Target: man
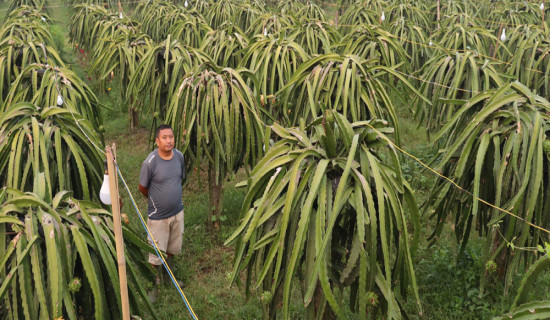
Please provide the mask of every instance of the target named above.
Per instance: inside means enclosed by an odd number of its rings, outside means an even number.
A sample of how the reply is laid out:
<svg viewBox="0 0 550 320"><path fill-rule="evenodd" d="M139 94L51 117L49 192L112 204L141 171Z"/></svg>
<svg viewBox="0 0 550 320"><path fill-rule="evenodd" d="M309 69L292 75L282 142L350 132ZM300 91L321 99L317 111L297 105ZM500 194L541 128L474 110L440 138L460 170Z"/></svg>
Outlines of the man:
<svg viewBox="0 0 550 320"><path fill-rule="evenodd" d="M139 190L148 200L148 228L159 249L166 253L169 267L173 270L174 255L180 254L182 246L182 234L184 230L184 216L182 198L182 181L186 177L183 153L174 148L174 134L172 128L168 125L160 125L156 130L156 144L158 148L149 154L142 164L139 185ZM152 302L156 301L160 279L159 274L164 268L160 267L162 263L160 258L154 254L149 254L149 262L156 271L155 282L155 288L149 293L149 297ZM148 241L152 244L150 237Z"/></svg>

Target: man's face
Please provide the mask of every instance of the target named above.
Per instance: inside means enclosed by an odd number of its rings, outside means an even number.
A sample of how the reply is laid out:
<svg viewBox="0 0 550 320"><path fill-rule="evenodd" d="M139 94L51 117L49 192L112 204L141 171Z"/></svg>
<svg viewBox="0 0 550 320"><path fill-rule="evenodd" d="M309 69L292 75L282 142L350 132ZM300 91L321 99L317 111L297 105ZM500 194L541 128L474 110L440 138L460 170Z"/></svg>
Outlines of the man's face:
<svg viewBox="0 0 550 320"><path fill-rule="evenodd" d="M165 152L170 152L174 146L174 135L172 129L164 129L160 130L159 135L156 139L156 143L160 151Z"/></svg>

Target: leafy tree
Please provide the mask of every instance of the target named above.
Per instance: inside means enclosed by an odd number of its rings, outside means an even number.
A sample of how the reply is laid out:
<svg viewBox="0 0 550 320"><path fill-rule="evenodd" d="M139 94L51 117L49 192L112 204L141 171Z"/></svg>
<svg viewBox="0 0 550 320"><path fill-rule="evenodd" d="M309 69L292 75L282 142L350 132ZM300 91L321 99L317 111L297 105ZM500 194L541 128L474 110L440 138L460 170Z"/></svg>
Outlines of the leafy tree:
<svg viewBox="0 0 550 320"><path fill-rule="evenodd" d="M79 201L71 197L71 192L62 191L47 199L44 189L38 187L35 193L24 193L15 189L3 187L0 192L0 296L3 306L0 310L0 318L14 320L23 319L76 319L83 318L106 319L122 318L122 310L119 291L119 282L112 215L97 205L87 201ZM131 310L136 313L147 312L156 318L143 287L140 282L143 276L153 278L143 258L143 251L151 251L150 246L129 228L123 225L123 232L125 237L126 261L130 287L129 294ZM37 185L48 185L50 177L42 176Z"/></svg>
<svg viewBox="0 0 550 320"><path fill-rule="evenodd" d="M202 51L214 61L217 65L235 68L239 66L243 57L243 53L249 44L249 40L244 32L237 26L230 22L223 24L216 30L210 30L205 36L200 49Z"/></svg>
<svg viewBox="0 0 550 320"><path fill-rule="evenodd" d="M295 18L289 14L277 13L266 13L257 17L250 25L247 30L248 37L251 38L257 35L262 35L266 36L271 35L280 36L284 36L286 32L285 30L293 27L297 23Z"/></svg>
<svg viewBox="0 0 550 320"><path fill-rule="evenodd" d="M90 88L76 75L68 68L59 67L43 64L34 63L27 66L16 79L12 83L4 103L3 110L7 110L10 105L19 102L30 102L41 107L45 107L58 105L60 97L62 99L63 107L69 109L82 115L85 119L89 121L94 130L102 131L102 125L103 121L100 112L97 98Z"/></svg>
<svg viewBox="0 0 550 320"><path fill-rule="evenodd" d="M293 39L297 43L311 56L318 54L324 54L333 52L332 46L339 42L340 38L341 37L336 28L327 22L315 20L309 20L299 19L293 27L289 29L290 35L289 37Z"/></svg>
<svg viewBox="0 0 550 320"><path fill-rule="evenodd" d="M140 103L132 93L124 90L130 82L133 75L136 74L136 69L145 53L146 48L151 44L152 40L131 22L129 27L125 24L120 25L115 21L103 23L103 28L98 34L99 41L95 45L91 56L93 63L91 70L98 75L99 81L99 89L104 90L108 83L114 80L118 83L120 97L122 101L127 101L130 118L130 128L135 128L139 123L138 111Z"/></svg>
<svg viewBox="0 0 550 320"><path fill-rule="evenodd" d="M141 108L147 105L147 111L153 113L155 120L152 126L155 126L157 119L165 119L167 110L171 95L175 93L185 75L192 70L194 66L199 65L208 59L203 53L198 50L189 47L169 35L166 40L160 43L148 42L143 46L143 52L138 65L134 65L134 70L131 74L131 78L128 85L127 92L128 96L136 97L140 102L137 106Z"/></svg>
<svg viewBox="0 0 550 320"><path fill-rule="evenodd" d="M408 71L410 58L403 48L400 42L396 39L388 32L381 28L371 25L362 25L352 29L350 33L346 34L338 46L338 52L349 55L356 55L364 59L378 59L380 64L389 67L394 67L399 66L406 71Z"/></svg>
<svg viewBox="0 0 550 320"><path fill-rule="evenodd" d="M274 118L287 126L297 126L301 118L308 122L322 115L326 109L337 111L351 121L359 121L376 118L387 120L393 127L397 126L397 120L392 100L389 96L386 88L388 84L382 78L389 74L397 78L412 91L418 93L400 74L389 68L377 64L375 59L366 60L354 55L340 55L335 53L317 56L306 61L297 69L292 78L278 95L279 106L273 114Z"/></svg>
<svg viewBox="0 0 550 320"><path fill-rule="evenodd" d="M258 112L258 103L246 81L254 76L247 69L240 69L223 68L209 62L205 62L187 73L171 95L166 117L167 122L174 128L176 145L186 156L190 164L199 169L208 163L208 171L211 208L210 217L215 227L219 229L219 221L222 212L223 182L229 175L233 175L236 171L244 166L253 166L258 160L262 153L263 129Z"/></svg>
<svg viewBox="0 0 550 320"><path fill-rule="evenodd" d="M416 104L415 116L420 123L426 123L430 131L437 131L449 121L456 113L458 100L466 100L484 91L501 87L505 82L501 75L499 65L488 61L472 52L457 53L443 52L434 55L419 71L423 80L420 84L420 92L431 100L431 104L421 100Z"/></svg>
<svg viewBox="0 0 550 320"><path fill-rule="evenodd" d="M105 7L93 4L80 4L74 6L73 11L74 10L69 21L69 37L77 49L86 50L88 51L92 49L97 42L97 30L103 22L109 19L115 18L114 14L107 10Z"/></svg>
<svg viewBox="0 0 550 320"><path fill-rule="evenodd" d="M299 284L308 319L327 317L345 318L341 305L347 301L361 319L369 314L374 318L399 319L402 311L392 290L398 278L403 297L411 285L418 304L418 295L412 261L419 229L418 210L412 191L402 176L399 157L385 136L379 136L371 127L376 128L381 135L393 133L393 128L378 120L351 123L341 114L327 110L324 116L315 120L308 127L286 129L276 124L269 127L279 140L266 153L253 169L247 182L247 192L241 211L241 224L225 244L236 244L236 249L232 283L239 282L241 272L247 269L246 284L247 293L252 287L261 293L265 318L275 319L278 306L282 303L283 319L290 319L290 301L293 286ZM408 218L414 223L414 237L410 241ZM344 299L344 289L350 287L351 291L349 299ZM405 214L405 206L410 214Z"/></svg>
<svg viewBox="0 0 550 320"><path fill-rule="evenodd" d="M252 38L246 49L240 65L250 70L258 81L252 88L257 96L272 96L285 87L301 64L309 59L309 56L293 39L282 36L265 36L260 34Z"/></svg>
<svg viewBox="0 0 550 320"><path fill-rule="evenodd" d="M433 139L444 139L443 152L438 168L442 174L454 180L465 192L442 180L438 180L431 193L428 203L435 210L431 217L437 224L430 239L436 242L446 221L452 221L454 231L463 251L473 231L485 238L484 257L486 262L493 261L498 266L500 277L506 277L506 285L510 284L513 276L523 263L530 266L535 255L522 251L516 252L514 248L536 247L547 239L547 235L527 223L549 228L550 197L546 190L550 187L548 173L549 163L543 147L548 139L550 103L519 83L515 82L477 95L464 103ZM508 210L511 214L500 211L493 206Z"/></svg>
<svg viewBox="0 0 550 320"><path fill-rule="evenodd" d="M101 146L101 137L90 123L77 112L65 108L53 107L38 108L35 104L22 102L12 105L0 115L0 185L11 187L24 191L40 191L45 201L50 201L55 194L64 190L72 190L76 197L87 200L95 199L101 187L103 175L102 157L92 143ZM37 185L40 181L46 184Z"/></svg>
<svg viewBox="0 0 550 320"><path fill-rule="evenodd" d="M161 1L156 0L152 1L143 1L138 3L135 14L137 21L140 21L142 30L150 36L154 41L159 42L165 39L168 35L168 31L172 25L181 21L187 20L187 16L184 9L168 1Z"/></svg>
<svg viewBox="0 0 550 320"><path fill-rule="evenodd" d="M48 6L48 1L46 0L10 0L8 10L8 12L11 11L15 10L20 7L22 6L26 6L35 7L37 10L42 11L42 10L47 8Z"/></svg>

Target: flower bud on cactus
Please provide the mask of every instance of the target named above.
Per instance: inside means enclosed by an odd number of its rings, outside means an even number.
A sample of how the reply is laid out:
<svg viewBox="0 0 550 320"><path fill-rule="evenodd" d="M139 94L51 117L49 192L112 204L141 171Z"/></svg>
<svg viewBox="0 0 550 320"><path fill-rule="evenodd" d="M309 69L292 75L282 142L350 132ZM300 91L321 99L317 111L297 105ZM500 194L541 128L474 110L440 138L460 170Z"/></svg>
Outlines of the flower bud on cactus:
<svg viewBox="0 0 550 320"><path fill-rule="evenodd" d="M81 280L78 278L76 277L72 279L68 285L68 288L70 292L74 293L79 291L82 285Z"/></svg>

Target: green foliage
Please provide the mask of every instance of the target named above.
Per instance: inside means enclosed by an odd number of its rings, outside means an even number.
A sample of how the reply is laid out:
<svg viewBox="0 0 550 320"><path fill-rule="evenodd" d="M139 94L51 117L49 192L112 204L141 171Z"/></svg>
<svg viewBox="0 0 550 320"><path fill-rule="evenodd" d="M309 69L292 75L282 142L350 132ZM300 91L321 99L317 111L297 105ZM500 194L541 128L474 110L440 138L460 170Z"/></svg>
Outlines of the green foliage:
<svg viewBox="0 0 550 320"><path fill-rule="evenodd" d="M494 320L511 319L547 319L550 313L550 300L542 301L527 302L529 295L532 290L534 281L550 268L549 246L547 242L544 249L541 245L538 246L538 250L545 254L531 266L523 278L518 290L518 292L510 311L502 317L494 318ZM543 299L539 295L538 299Z"/></svg>
<svg viewBox="0 0 550 320"><path fill-rule="evenodd" d="M299 276L303 302L309 318L321 318L326 313L325 304L329 305L335 317L344 318L343 304L348 303L353 311L363 316L369 309L376 316L378 310L386 319L400 319L400 308L393 290L393 279L399 279L404 297L410 285L418 304L418 296L411 256L419 226L418 213L415 200L407 183L402 177L399 158L396 151L368 127L372 126L382 133L392 133L393 129L378 121L349 123L343 115L327 110L325 116L317 119L306 128L286 129L276 124L269 127L281 139L267 150L265 157L259 161L250 174L247 184L247 194L241 210L241 224L225 244L237 243L232 281L238 283L242 271L247 270L246 288L264 292L264 318L274 318L277 307L282 303L284 320L290 318L290 304L292 288L296 285L295 276ZM373 307L368 292L375 292L381 302ZM346 287L352 288L349 299L342 299ZM414 225L414 235L409 235L408 218ZM407 205L411 214L406 218L403 209Z"/></svg>
<svg viewBox="0 0 550 320"><path fill-rule="evenodd" d="M200 49L202 51L212 59L217 65L235 68L239 66L243 57L243 51L248 47L249 41L244 32L238 27L229 22L219 27L217 30L210 30L205 36Z"/></svg>
<svg viewBox="0 0 550 320"><path fill-rule="evenodd" d="M52 64L59 66L64 66L64 64L53 46L46 46L39 40L24 41L15 37L6 36L0 43L0 110L2 110L9 101L6 101L8 97L8 93L13 90L12 83L18 79L28 86L32 76L28 73L31 69L42 74L46 71L46 66L42 67L47 61ZM25 27L25 25L18 25L10 27ZM34 64L40 64L37 68ZM21 75L26 72L28 74Z"/></svg>
<svg viewBox="0 0 550 320"><path fill-rule="evenodd" d="M327 22L328 20L327 16L324 10L319 6L315 4L308 1L308 3L300 8L300 10L293 14L297 15L296 16L306 20L322 22Z"/></svg>
<svg viewBox="0 0 550 320"><path fill-rule="evenodd" d="M72 198L70 192L63 191L48 199L44 198L43 190L37 189L37 193L27 193L3 187L0 194L0 233L2 258L0 262L0 299L4 308L0 308L0 315L5 319L56 319L62 317L69 319L85 318L106 319L121 318L121 309L119 292L119 280L117 270L117 257L114 242L113 225L110 213L87 201L79 201ZM124 227L123 231L126 239L126 263L130 285L129 294L132 311L138 313L147 310L151 315L155 315L138 278L138 273L144 272L150 277L147 265L144 261L142 251L150 251L149 245L138 237L129 229Z"/></svg>
<svg viewBox="0 0 550 320"><path fill-rule="evenodd" d="M250 39L256 35L260 35L263 34L264 36L271 35L280 36L284 36L285 30L292 27L297 24L296 19L292 16L288 14L276 13L266 13L259 16L254 20L246 31Z"/></svg>
<svg viewBox="0 0 550 320"><path fill-rule="evenodd" d="M304 62L294 73L293 77L279 93L278 99L281 106L273 111L273 117L287 126L296 126L302 117L306 122L312 120L323 114L325 110L329 109L337 111L351 121L358 121L375 118L387 120L392 126L397 127L396 116L392 101L387 92L388 83L383 82L384 76L391 75L400 79L402 83L412 91L417 92L402 76L391 69L378 65L374 59L365 60L355 55L326 54L312 58Z"/></svg>
<svg viewBox="0 0 550 320"><path fill-rule="evenodd" d="M527 319L531 320L546 319L550 316L550 301L540 301L538 302L533 302L525 304L519 307L514 309L509 313L501 317L494 318L494 320L513 319L511 320Z"/></svg>
<svg viewBox="0 0 550 320"><path fill-rule="evenodd" d="M432 13L428 7L432 2L418 0L416 1L398 2L394 1L392 6L385 9L386 19L389 19L389 24L402 23L406 21L408 25L412 28L431 29L433 26L433 18L430 13Z"/></svg>
<svg viewBox="0 0 550 320"><path fill-rule="evenodd" d="M488 30L482 27L478 27L469 23L460 21L460 17L451 16L441 22L441 28L435 31L430 38L435 45L450 50L455 50L459 52L466 51L473 51L481 55L487 56L493 53L495 46L500 43L500 39ZM455 21L459 19L459 23Z"/></svg>
<svg viewBox="0 0 550 320"><path fill-rule="evenodd" d="M540 7L539 9L540 2L503 2L498 6L492 7L487 13L487 19L491 28L495 29L500 25L516 25L516 26L528 24L533 25L539 24L542 20Z"/></svg>
<svg viewBox="0 0 550 320"><path fill-rule="evenodd" d="M457 53L443 52L432 57L420 71L425 82L422 82L419 91L432 101L431 105L421 100L417 101L415 114L419 123L426 123L430 130L437 131L453 117L456 111L455 104L459 104L458 100L467 100L482 92L500 87L505 84L497 66L487 60L480 57L472 52Z"/></svg>
<svg viewBox="0 0 550 320"><path fill-rule="evenodd" d="M514 78L532 90L547 98L550 98L550 83L549 78L550 72L549 68L550 64L550 58L548 54L550 47L546 41L548 34L548 27L544 31L538 26L520 26L508 31L510 39L506 46L513 49L507 55L507 60L511 62L506 66L507 72L514 76Z"/></svg>
<svg viewBox="0 0 550 320"><path fill-rule="evenodd" d="M276 120L286 126L304 126L329 110L338 110L350 121L381 123L382 118L397 129L398 114L407 107L431 130L443 128L433 145L442 147L440 169L468 190L517 213L530 212L525 218L534 223L546 225L550 203L546 198L548 162L546 154L529 157L532 148L545 150L548 132L546 102L516 85L509 91L496 94L494 88L506 86L509 79L517 79L535 93L548 96L548 28L542 28L539 4L477 1L441 1L441 19L436 21L436 1L369 0L353 3L347 0L325 5L338 12L335 19L315 4L295 1L275 3L258 1L154 1L141 1L134 12L137 22L102 9L75 12L81 17L73 20L75 41L93 55L97 73L109 82L110 70L117 72L117 91L135 99L132 103L144 106L142 115L153 126L164 119L173 124L180 146L203 180L207 179L202 171L209 165L209 182L220 183L240 168L252 166L261 158L263 144L268 151L280 136L265 128L259 117L269 124ZM485 239L482 258L476 260L475 273L468 264L462 283L454 282L448 286L462 286L455 296L445 296L457 307L445 309L453 318L494 315L496 300L484 290L499 290L487 285L492 276L507 274L500 258L501 253L512 270L520 270L519 265L532 263L534 258L516 251L541 242L542 233L510 218L506 218L439 181L428 205L432 205L435 226L434 241L452 218L461 245L465 245L474 229L479 226L478 234ZM387 298L374 284L369 290L356 287L337 288L334 274L327 273L328 282L319 282L313 295L336 291L336 296L312 301L305 316L311 318L314 303L319 310L339 300L341 313L326 312L325 317L348 316L346 302L351 291L365 293L360 308L368 309L373 319L381 315L374 310L388 310ZM251 267L250 281L258 283L256 305L264 304L268 315L274 316L285 287L282 270L275 283L259 282L253 276L262 272ZM410 159L402 164L402 175L420 190L416 195L420 200L432 181L419 171L423 168ZM495 100L512 101L474 125L488 98L471 106L466 101L474 95L470 92L495 94ZM395 140L425 160L435 147L418 146L414 136L404 139L396 134ZM217 215L204 217L201 222L225 220L220 234L228 235L237 218L221 208ZM29 47L29 65L43 57L38 43L17 45L12 54ZM346 256L340 247L327 245L326 261ZM284 307L284 317L303 317L299 310L287 302ZM274 233L263 239L264 249L244 248L253 252L247 259L262 249L266 255ZM205 310L225 299L208 292ZM12 69L9 82L4 82L4 96L9 90L9 85L22 71ZM233 311L213 316L244 318L242 310ZM391 287L404 290L392 269ZM293 255L289 248L279 267L284 268ZM301 202L292 203L292 211L302 207L307 192L303 190ZM389 151L376 153L381 161L387 164ZM497 29L505 28L509 39L501 41ZM463 168L462 176L454 176L458 160ZM405 74L425 81L409 83ZM201 209L206 213L217 207L210 204ZM312 138L311 145L327 143ZM533 127L541 122L537 138ZM503 147L513 151L507 159ZM297 267L294 275L305 279ZM346 267L333 264L339 273ZM259 316L257 307L248 315ZM282 292L272 292L272 286L278 286ZM291 286L295 299L298 285ZM247 260L249 267L261 263ZM257 206L249 203L249 209L259 210ZM408 132L416 133L409 122ZM523 181L531 181L523 191ZM470 215L476 205L478 215ZM30 24L29 30L42 30ZM446 303L443 297L434 303ZM342 17L342 8L348 9Z"/></svg>
<svg viewBox="0 0 550 320"><path fill-rule="evenodd" d="M295 42L299 44L309 55L323 54L332 52L332 46L340 40L340 35L335 27L333 27L329 22L314 20L304 20L302 19L297 21L297 22L290 31L290 38L293 38Z"/></svg>
<svg viewBox="0 0 550 320"><path fill-rule="evenodd" d="M250 70L258 81L252 88L254 89L256 96L262 95L266 96L273 95L285 87L301 64L309 59L309 55L295 42L291 38L287 38L282 36L277 37L260 35L256 35L247 47L241 63L241 65Z"/></svg>
<svg viewBox="0 0 550 320"><path fill-rule="evenodd" d="M259 16L266 13L264 0L250 0L242 1L236 1L236 10L232 19L226 21L231 21L242 30L248 30L252 22L256 20ZM218 27L224 24L223 21ZM215 10L216 5L212 6Z"/></svg>
<svg viewBox="0 0 550 320"><path fill-rule="evenodd" d="M27 6L34 7L41 12L43 8L47 8L49 2L46 0L10 0L9 5L8 11L13 11L22 6Z"/></svg>
<svg viewBox="0 0 550 320"><path fill-rule="evenodd" d="M436 183L428 202L435 210L431 217L436 221L436 227L431 237L434 241L441 233L445 221L452 220L457 239L464 249L473 230L485 237L484 260L493 262L499 256L499 266L506 275L506 285L510 284L514 273L520 268L520 260L530 266L535 256L525 251L514 252L514 247L537 247L547 236L523 221L542 227L548 227L548 220L545 214L550 202L548 194L548 162L542 148L543 143L547 138L550 104L517 82L476 95L461 106L433 140L444 139L442 159L438 166L442 174L451 178L468 192L462 191L441 180ZM509 211L518 218L481 203L478 198Z"/></svg>
<svg viewBox="0 0 550 320"><path fill-rule="evenodd" d="M262 153L263 130L258 115L258 103L246 83L246 79L250 79L254 76L246 69L240 69L221 68L212 63L203 63L186 74L174 89L168 106L166 120L175 129L175 136L176 146L188 156L188 161L198 168L207 163L213 167L216 184L220 183L230 174L234 173L240 168L246 165L255 165Z"/></svg>
<svg viewBox="0 0 550 320"><path fill-rule="evenodd" d="M420 245L415 263L415 268L423 310L423 318L438 320L452 319L457 320L466 320L489 319L493 316L498 315L503 298L501 294L502 285L495 274L484 274L484 269L482 253L482 248L479 241L470 242L464 253L457 259L453 245L445 240L453 240L445 238L436 245L429 248ZM480 282L482 277L487 277L492 285L482 294L479 289ZM417 306L409 304L409 308L413 309Z"/></svg>
<svg viewBox="0 0 550 320"><path fill-rule="evenodd" d="M419 70L433 54L433 50L429 48L429 36L426 31L426 29L421 27L422 24L416 24L402 17L396 19L387 27L387 31L393 35L394 41L398 42L410 59L406 62L411 65L411 70Z"/></svg>
<svg viewBox="0 0 550 320"><path fill-rule="evenodd" d="M187 19L184 9L168 1L163 1L155 0L153 1L142 1L137 4L135 15L137 20L141 22L143 32L147 33L154 41L159 42L167 37L169 28L176 23Z"/></svg>
<svg viewBox="0 0 550 320"><path fill-rule="evenodd" d="M208 59L202 52L189 47L169 35L167 39L159 43L147 42L142 44L141 55L138 65L134 65L134 70L128 75L131 76L127 89L127 96L131 96L135 97L137 106L141 108L144 104L150 113L159 112L160 119L165 119L168 105L172 95L176 94L178 89L187 73L192 71L194 66L199 65Z"/></svg>
<svg viewBox="0 0 550 320"><path fill-rule="evenodd" d="M347 8L347 9L339 20L339 23L342 25L339 30L341 34L347 34L354 26L369 25L380 25L381 14L385 5L383 1L373 0L374 1L357 2Z"/></svg>
<svg viewBox="0 0 550 320"><path fill-rule="evenodd" d="M63 190L73 190L76 197L88 200L95 198L101 187L102 179L102 157L92 143L101 146L101 138L92 125L75 111L56 107L46 107L40 108L30 103L16 103L7 108L0 117L0 185L11 187L19 190L39 192L46 201L50 201L55 194Z"/></svg>
<svg viewBox="0 0 550 320"><path fill-rule="evenodd" d="M92 69L91 71L97 74L100 80L100 90L103 90L108 82L112 81L116 73L116 79L121 87L126 87L130 81L132 76L136 74L136 70L137 66L145 54L145 48L151 45L151 40L147 35L140 32L134 28L120 28L117 35L107 36L100 36L100 40L95 44L91 57L93 61ZM127 92L121 91L120 93L124 94ZM123 95L127 99L129 98Z"/></svg>
<svg viewBox="0 0 550 320"><path fill-rule="evenodd" d="M381 28L369 25L362 25L354 28L342 38L338 51L343 54L356 55L365 59L377 59L382 66L392 67L401 66L406 73L408 70L408 62L410 58L404 50L399 42L389 33Z"/></svg>
<svg viewBox="0 0 550 320"><path fill-rule="evenodd" d="M96 30L103 20L113 17L114 19L114 14L110 13L105 7L93 4L81 4L74 6L75 13L73 13L69 22L69 36L71 40L75 45L77 49L87 50L91 50L97 41Z"/></svg>
<svg viewBox="0 0 550 320"><path fill-rule="evenodd" d="M83 4L96 5L100 5L105 7L106 8L117 8L118 2L117 0L68 0L68 2L74 5Z"/></svg>
<svg viewBox="0 0 550 320"><path fill-rule="evenodd" d="M212 33L212 28L209 27L202 17L198 17L188 16L187 19L179 21L173 24L170 28L168 32L173 38L177 39L183 43L188 45L194 48L199 48L208 34Z"/></svg>
<svg viewBox="0 0 550 320"><path fill-rule="evenodd" d="M43 64L33 63L22 70L20 75L12 82L2 110L5 111L9 109L11 105L20 102L30 102L41 107L46 107L58 105L59 94L63 100L63 107L69 109L82 115L85 119L91 123L93 129L99 131L102 121L99 110L99 103L96 96L83 80L73 73L70 69Z"/></svg>

